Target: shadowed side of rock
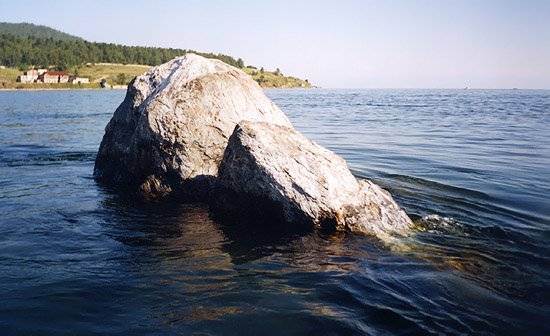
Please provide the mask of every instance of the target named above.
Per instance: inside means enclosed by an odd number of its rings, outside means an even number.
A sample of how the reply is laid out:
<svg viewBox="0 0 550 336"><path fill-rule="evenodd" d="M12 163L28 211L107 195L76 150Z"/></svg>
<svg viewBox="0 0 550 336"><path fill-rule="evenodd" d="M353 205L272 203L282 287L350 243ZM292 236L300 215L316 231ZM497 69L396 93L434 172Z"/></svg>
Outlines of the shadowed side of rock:
<svg viewBox="0 0 550 336"><path fill-rule="evenodd" d="M95 162L94 177L99 181L117 188L135 192L138 187L155 190L155 194L159 195L170 191L170 187L166 184L151 178L147 180L149 175L154 176L155 167L153 157L158 155L149 133L143 126L144 122L143 117L140 113L139 108L144 99L142 92L135 87L135 78L130 84L124 100L114 113L113 117L107 125ZM135 181L141 181L137 185Z"/></svg>

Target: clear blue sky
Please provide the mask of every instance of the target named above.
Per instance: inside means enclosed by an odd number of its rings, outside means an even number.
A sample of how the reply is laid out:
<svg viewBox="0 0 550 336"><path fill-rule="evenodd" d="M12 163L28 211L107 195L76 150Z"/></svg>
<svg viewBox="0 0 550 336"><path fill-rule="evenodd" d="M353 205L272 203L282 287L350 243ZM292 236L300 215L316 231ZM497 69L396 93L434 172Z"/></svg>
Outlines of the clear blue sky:
<svg viewBox="0 0 550 336"><path fill-rule="evenodd" d="M0 21L44 24L92 41L113 42L125 44L188 48L203 51L220 52L243 58L246 63L271 68L279 67L283 72L305 78L324 87L413 87L550 88L550 0L514 1L501 0L425 1L321 1L251 1L161 1L5 1L0 1Z"/></svg>

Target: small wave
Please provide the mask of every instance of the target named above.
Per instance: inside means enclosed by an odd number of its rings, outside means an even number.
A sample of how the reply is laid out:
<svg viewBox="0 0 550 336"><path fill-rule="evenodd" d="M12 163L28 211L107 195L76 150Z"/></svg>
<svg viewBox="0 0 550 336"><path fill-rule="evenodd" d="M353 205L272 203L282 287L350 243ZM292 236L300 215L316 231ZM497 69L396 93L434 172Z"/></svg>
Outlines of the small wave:
<svg viewBox="0 0 550 336"><path fill-rule="evenodd" d="M451 217L446 217L435 214L430 214L414 221L416 229L420 231L424 231L432 233L439 232L456 232L458 228L464 227L458 221Z"/></svg>
<svg viewBox="0 0 550 336"><path fill-rule="evenodd" d="M492 199L488 194L477 190L454 186L449 184L446 184L423 178L413 176L397 174L386 174L388 173L382 175L387 178L409 184L413 186L417 186L426 187L434 190L441 191L451 192L457 194L470 197L475 197L487 200Z"/></svg>
<svg viewBox="0 0 550 336"><path fill-rule="evenodd" d="M12 151L14 152L0 153L1 162L0 166L16 167L29 166L59 165L65 162L91 162L95 160L96 152L89 151L87 152L73 151L61 152L46 152L24 151Z"/></svg>
<svg viewBox="0 0 550 336"><path fill-rule="evenodd" d="M435 214L430 214L421 217L419 216L411 215L414 225L414 229L420 232L426 232L432 234L447 234L452 235L456 238L476 237L477 240L506 242L511 244L524 246L527 249L537 247L532 245L532 237L518 230L508 227L504 227L496 225L488 225L482 226L469 223L464 223L452 217L448 217Z"/></svg>

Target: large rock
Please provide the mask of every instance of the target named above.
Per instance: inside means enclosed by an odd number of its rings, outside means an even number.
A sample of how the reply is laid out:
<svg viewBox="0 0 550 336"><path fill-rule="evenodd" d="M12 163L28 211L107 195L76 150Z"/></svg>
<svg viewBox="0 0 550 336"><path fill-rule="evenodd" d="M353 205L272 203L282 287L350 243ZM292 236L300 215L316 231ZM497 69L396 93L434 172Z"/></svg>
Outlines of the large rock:
<svg viewBox="0 0 550 336"><path fill-rule="evenodd" d="M105 131L95 163L94 176L98 179L113 185L134 188L149 196L158 196L178 190L194 196L203 195L217 175L218 167L228 140L236 124L242 120L267 122L292 127L284 114L267 98L258 84L242 71L217 60L209 59L193 54L188 54L149 70L146 74L136 77L129 86L125 99L115 112Z"/></svg>
<svg viewBox="0 0 550 336"><path fill-rule="evenodd" d="M219 181L225 196L220 198L220 209L234 209L237 213L252 210L268 216L280 214L284 222L312 224L317 227L328 227L343 230L372 234L384 239L394 233L405 234L413 223L394 201L389 193L367 180L358 180L352 175L343 159L332 152L314 143L292 128L260 122L241 122L235 129L228 143L219 172Z"/></svg>

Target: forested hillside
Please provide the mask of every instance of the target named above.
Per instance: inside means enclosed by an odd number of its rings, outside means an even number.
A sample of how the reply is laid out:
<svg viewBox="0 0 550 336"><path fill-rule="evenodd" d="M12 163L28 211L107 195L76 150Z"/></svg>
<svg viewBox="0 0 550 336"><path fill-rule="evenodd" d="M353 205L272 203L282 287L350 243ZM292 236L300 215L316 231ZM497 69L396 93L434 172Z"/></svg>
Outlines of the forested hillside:
<svg viewBox="0 0 550 336"><path fill-rule="evenodd" d="M37 25L29 23L14 23L0 22L0 34L8 34L25 37L29 36L33 36L39 38L52 38L58 40L83 40L82 38L68 34L52 28L45 26L41 25Z"/></svg>
<svg viewBox="0 0 550 336"><path fill-rule="evenodd" d="M8 34L0 34L0 64L11 67L25 68L30 65L41 67L53 66L59 69L65 69L87 63L116 63L131 64L158 65L189 52L193 52L209 58L216 58L234 66L242 67L244 63L241 59L237 60L230 56L221 54L203 53L184 49L162 48L118 45L119 44L89 42L84 40L58 40L51 38L39 38L31 36L25 37Z"/></svg>
<svg viewBox="0 0 550 336"><path fill-rule="evenodd" d="M0 23L0 65L8 68L0 72L0 80L5 88L9 82L14 82L17 75L16 69L23 71L30 67L39 68L54 68L89 77L93 81L105 79L114 84L123 84L135 76L145 71L142 67L136 66L131 67L118 65L143 65L152 66L161 64L186 53L191 52L210 58L218 59L230 65L241 68L250 75L263 87L311 87L310 82L284 75L278 70L271 72L251 66L247 67L242 59L222 54L200 52L188 49L163 48L155 47L131 46L109 43L90 42L48 27L25 23ZM108 63L113 65L102 65L94 66L103 63Z"/></svg>

